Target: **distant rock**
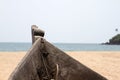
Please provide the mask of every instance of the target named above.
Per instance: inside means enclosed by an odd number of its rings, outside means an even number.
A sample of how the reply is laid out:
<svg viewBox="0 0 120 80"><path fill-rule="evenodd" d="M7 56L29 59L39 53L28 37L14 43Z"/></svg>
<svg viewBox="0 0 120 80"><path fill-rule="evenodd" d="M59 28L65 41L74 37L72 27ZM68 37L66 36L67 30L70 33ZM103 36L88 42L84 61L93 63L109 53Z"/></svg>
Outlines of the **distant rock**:
<svg viewBox="0 0 120 80"><path fill-rule="evenodd" d="M116 45L120 45L120 34L118 34L116 35L110 39L109 38L109 42L103 43L104 44Z"/></svg>

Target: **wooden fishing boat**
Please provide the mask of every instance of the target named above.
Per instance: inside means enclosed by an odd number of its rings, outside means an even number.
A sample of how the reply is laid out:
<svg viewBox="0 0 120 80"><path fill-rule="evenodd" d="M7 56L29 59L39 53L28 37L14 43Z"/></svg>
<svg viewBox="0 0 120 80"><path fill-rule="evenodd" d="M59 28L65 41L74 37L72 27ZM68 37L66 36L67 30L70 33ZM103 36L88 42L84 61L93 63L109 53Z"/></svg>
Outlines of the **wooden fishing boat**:
<svg viewBox="0 0 120 80"><path fill-rule="evenodd" d="M44 36L44 31L40 30L36 25L33 25L32 28L32 44L33 44L31 48L27 53L25 56L16 68L11 75L10 74L9 80L107 80L107 79L87 67L74 59L50 43L43 38Z"/></svg>

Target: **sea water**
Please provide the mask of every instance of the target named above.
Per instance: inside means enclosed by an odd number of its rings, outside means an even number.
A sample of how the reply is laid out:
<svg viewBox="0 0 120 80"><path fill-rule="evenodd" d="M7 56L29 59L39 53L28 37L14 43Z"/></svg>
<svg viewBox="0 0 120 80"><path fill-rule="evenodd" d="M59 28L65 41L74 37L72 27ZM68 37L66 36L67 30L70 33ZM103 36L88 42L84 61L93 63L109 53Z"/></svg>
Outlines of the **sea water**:
<svg viewBox="0 0 120 80"><path fill-rule="evenodd" d="M88 44L74 43L53 43L53 45L64 51L120 51L120 45L108 45L94 44ZM0 51L27 51L31 48L32 44L30 43L0 43Z"/></svg>

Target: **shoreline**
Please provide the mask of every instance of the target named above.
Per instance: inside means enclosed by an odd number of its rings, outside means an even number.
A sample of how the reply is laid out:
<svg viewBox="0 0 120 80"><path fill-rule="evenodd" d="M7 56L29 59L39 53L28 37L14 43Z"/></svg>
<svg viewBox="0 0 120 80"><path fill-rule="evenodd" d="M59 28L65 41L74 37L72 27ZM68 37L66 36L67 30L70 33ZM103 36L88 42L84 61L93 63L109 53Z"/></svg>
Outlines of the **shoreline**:
<svg viewBox="0 0 120 80"><path fill-rule="evenodd" d="M84 51L86 50L81 51L83 50L79 51L75 50L77 51L72 50L74 51L66 51L62 50L62 51L67 53L68 52L120 52L120 51L115 50L117 51L114 50L112 51L113 50L109 51L109 50L107 51L99 50L100 51L94 50L89 51L91 50L86 51L88 50ZM0 53L9 53L7 52L11 53L15 53L16 52L17 53L18 52L22 53L21 52L27 53L26 52L30 51L29 50L27 51L0 51Z"/></svg>
<svg viewBox="0 0 120 80"><path fill-rule="evenodd" d="M65 52L70 56L72 57L81 63L93 70L101 75L105 77L109 80L119 80L120 78L119 73L120 75L120 51L63 51ZM17 65L25 55L26 51L18 51L14 52L0 52L0 62L1 66L0 67L0 80L7 80L12 71L16 68Z"/></svg>

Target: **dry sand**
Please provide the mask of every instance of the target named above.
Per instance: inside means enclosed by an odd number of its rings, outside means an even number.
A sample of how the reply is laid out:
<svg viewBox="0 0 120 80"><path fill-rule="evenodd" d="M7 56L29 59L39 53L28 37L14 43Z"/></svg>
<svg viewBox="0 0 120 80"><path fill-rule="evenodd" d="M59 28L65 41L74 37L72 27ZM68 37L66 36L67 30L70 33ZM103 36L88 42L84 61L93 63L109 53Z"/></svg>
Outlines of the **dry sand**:
<svg viewBox="0 0 120 80"><path fill-rule="evenodd" d="M111 52L106 52L98 51L100 52L94 51L96 52L90 51L92 52L87 52L83 51L85 52L68 52L66 53L82 63L83 64L95 71L100 74L107 78L109 80L120 80L120 75L119 77L120 73L120 52L110 51ZM0 80L7 80L12 71L14 70L17 65L23 57L24 56L26 52L0 52Z"/></svg>

